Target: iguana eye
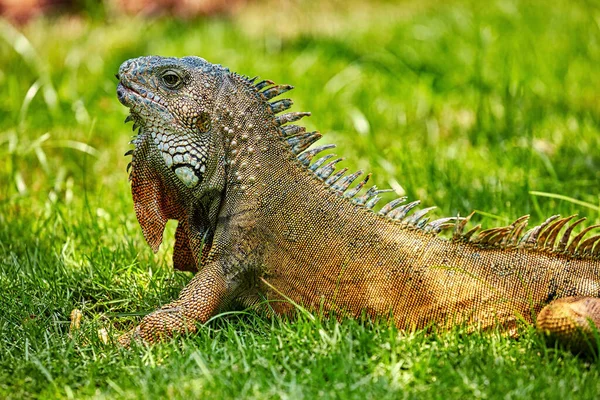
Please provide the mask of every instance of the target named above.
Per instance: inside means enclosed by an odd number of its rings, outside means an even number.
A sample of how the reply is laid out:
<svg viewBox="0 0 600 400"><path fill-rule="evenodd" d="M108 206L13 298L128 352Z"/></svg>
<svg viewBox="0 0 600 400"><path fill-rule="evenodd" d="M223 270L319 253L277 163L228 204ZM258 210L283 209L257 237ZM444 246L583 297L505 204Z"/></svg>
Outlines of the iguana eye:
<svg viewBox="0 0 600 400"><path fill-rule="evenodd" d="M181 85L182 81L181 77L175 72L170 70L163 72L161 79L162 78L163 83L170 89L175 89L179 87Z"/></svg>

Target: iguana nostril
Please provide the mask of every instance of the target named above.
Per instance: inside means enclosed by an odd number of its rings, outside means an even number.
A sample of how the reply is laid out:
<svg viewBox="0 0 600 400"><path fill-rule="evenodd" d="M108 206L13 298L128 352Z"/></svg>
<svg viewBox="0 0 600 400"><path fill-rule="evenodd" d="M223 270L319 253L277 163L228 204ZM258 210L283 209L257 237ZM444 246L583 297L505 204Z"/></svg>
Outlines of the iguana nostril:
<svg viewBox="0 0 600 400"><path fill-rule="evenodd" d="M134 62L133 62L130 60L123 62L119 68L119 72L117 76L118 77L123 77L123 75L128 73L132 68L134 66Z"/></svg>

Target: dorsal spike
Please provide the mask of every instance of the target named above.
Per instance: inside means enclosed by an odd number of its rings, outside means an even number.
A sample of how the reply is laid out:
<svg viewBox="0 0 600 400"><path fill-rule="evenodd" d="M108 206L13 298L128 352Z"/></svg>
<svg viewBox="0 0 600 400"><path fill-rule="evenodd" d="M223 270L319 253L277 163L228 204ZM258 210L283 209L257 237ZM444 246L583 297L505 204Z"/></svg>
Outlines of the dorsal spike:
<svg viewBox="0 0 600 400"><path fill-rule="evenodd" d="M545 226L540 232L536 245L539 247L545 247L546 242L548 237L552 232L552 231L556 224L561 222L564 219L558 217L560 216L556 215L552 217L555 219Z"/></svg>
<svg viewBox="0 0 600 400"><path fill-rule="evenodd" d="M401 220L415 207L420 204L420 200L417 200L397 208L388 213L388 217L393 218L391 219Z"/></svg>
<svg viewBox="0 0 600 400"><path fill-rule="evenodd" d="M274 82L270 80L266 79L255 84L255 88L258 90L260 90L267 86L275 84L274 83Z"/></svg>
<svg viewBox="0 0 600 400"><path fill-rule="evenodd" d="M344 177L339 181L332 185L332 189L333 189L339 192L344 192L354 180L358 177L363 174L363 170L359 170L354 173L346 176Z"/></svg>
<svg viewBox="0 0 600 400"><path fill-rule="evenodd" d="M310 132L286 138L287 143L291 146L291 150L294 154L298 154L307 149L311 145L323 136L317 131L313 131L315 132Z"/></svg>
<svg viewBox="0 0 600 400"><path fill-rule="evenodd" d="M376 187L375 185L368 189L366 193L361 196L357 197L352 200L355 204L362 205L363 205L373 196L375 196L378 191L377 186Z"/></svg>
<svg viewBox="0 0 600 400"><path fill-rule="evenodd" d="M554 245L558 234L565 225L574 218L576 217L576 214L568 217L559 219L559 220L554 222L545 232L548 232L547 237L545 240L544 248L551 251L554 250Z"/></svg>
<svg viewBox="0 0 600 400"><path fill-rule="evenodd" d="M584 217L579 219L570 225L565 231L555 251L558 252L562 252L566 250L569 241L573 230L575 227L587 219Z"/></svg>
<svg viewBox="0 0 600 400"><path fill-rule="evenodd" d="M543 243L540 243L539 239L541 235L547 226L552 222L560 217L559 215L553 215L547 219L540 225L533 228L529 233L530 233L527 239L522 243L526 247L534 247L543 246Z"/></svg>
<svg viewBox="0 0 600 400"><path fill-rule="evenodd" d="M348 170L348 168L342 168L342 169L333 175L328 178L325 182L326 184L331 186L332 185L338 181Z"/></svg>
<svg viewBox="0 0 600 400"><path fill-rule="evenodd" d="M596 258L600 258L600 242L598 242L595 246L593 252L592 250L591 256Z"/></svg>
<svg viewBox="0 0 600 400"><path fill-rule="evenodd" d="M313 164L308 167L309 169L310 170L314 172L315 171L323 164L328 160L331 158L336 156L336 154L328 154L316 160Z"/></svg>
<svg viewBox="0 0 600 400"><path fill-rule="evenodd" d="M445 224L440 224L438 228L435 230L432 229L431 232L437 234L441 232L446 230L455 228L456 224L456 223L454 220L453 222L443 223Z"/></svg>
<svg viewBox="0 0 600 400"><path fill-rule="evenodd" d="M336 164L344 160L344 158L339 158L337 159L332 161L316 170L315 173L317 176L324 180L328 178L333 172L335 169L335 164Z"/></svg>
<svg viewBox="0 0 600 400"><path fill-rule="evenodd" d="M132 166L132 162L130 162L127 164L126 171L128 174Z"/></svg>
<svg viewBox="0 0 600 400"><path fill-rule="evenodd" d="M265 99L269 100L294 88L293 86L285 84L286 85L279 85L271 87L261 92L260 92L265 98Z"/></svg>
<svg viewBox="0 0 600 400"><path fill-rule="evenodd" d="M426 226L430 219L431 218L421 218L414 226L418 229L423 230L425 226Z"/></svg>
<svg viewBox="0 0 600 400"><path fill-rule="evenodd" d="M510 226L509 226L504 229L499 230L496 234L496 235L490 237L487 242L489 246L497 246L506 247L507 237L510 236L510 235L514 228Z"/></svg>
<svg viewBox="0 0 600 400"><path fill-rule="evenodd" d="M403 203L407 200L407 196L403 196L389 202L380 210L378 214L385 216L397 206Z"/></svg>
<svg viewBox="0 0 600 400"><path fill-rule="evenodd" d="M285 124L299 120L304 117L309 116L312 114L309 112L289 112L291 113L286 113L276 117L275 120L276 124L280 126Z"/></svg>
<svg viewBox="0 0 600 400"><path fill-rule="evenodd" d="M591 255L593 251L594 244L599 241L600 241L600 235L596 235L592 237L585 240L579 245L577 249L577 253L581 255Z"/></svg>
<svg viewBox="0 0 600 400"><path fill-rule="evenodd" d="M519 240L521 234L528 224L530 216L528 215L523 215L513 222L511 225L513 228L510 233L506 238L505 242L502 243L505 245L515 245Z"/></svg>
<svg viewBox="0 0 600 400"><path fill-rule="evenodd" d="M271 109L274 114L276 114L283 111L288 109L293 105L293 101L290 99L282 99L269 104Z"/></svg>
<svg viewBox="0 0 600 400"><path fill-rule="evenodd" d="M534 227L525 232L522 237L518 240L517 245L519 247L526 247L530 246L527 244L530 242L530 238L532 234L538 227Z"/></svg>
<svg viewBox="0 0 600 400"><path fill-rule="evenodd" d="M365 203L365 207L371 209L381 200L381 197L377 195L374 196L373 196Z"/></svg>
<svg viewBox="0 0 600 400"><path fill-rule="evenodd" d="M128 156L133 154L134 150L132 149L128 150L124 155L124 156Z"/></svg>
<svg viewBox="0 0 600 400"><path fill-rule="evenodd" d="M344 197L351 199L352 198L357 195L360 191L366 184L369 180L372 174L370 173L366 175L366 177L353 188L349 190L344 193Z"/></svg>
<svg viewBox="0 0 600 400"><path fill-rule="evenodd" d="M393 192L393 189L379 189L375 191L374 190L374 195L377 195L385 193Z"/></svg>
<svg viewBox="0 0 600 400"><path fill-rule="evenodd" d="M306 132L306 128L302 126L294 125L287 125L280 128L283 136L285 137L295 135Z"/></svg>
<svg viewBox="0 0 600 400"><path fill-rule="evenodd" d="M412 225L418 225L419 221L427 214L431 211L437 207L434 206L430 207L419 210L415 212L404 220L407 224Z"/></svg>
<svg viewBox="0 0 600 400"><path fill-rule="evenodd" d="M373 186L367 190L366 194L364 194L368 197L371 197L377 194L379 190L378 189L376 185Z"/></svg>
<svg viewBox="0 0 600 400"><path fill-rule="evenodd" d="M310 150L308 150L302 153L297 156L298 159L303 165L308 166L315 155L323 151L333 148L335 148L335 144L326 144L328 145L324 145L316 147Z"/></svg>
<svg viewBox="0 0 600 400"><path fill-rule="evenodd" d="M466 218L462 218L458 217L447 217L438 219L431 222L426 225L424 229L427 232L432 232L437 234L443 230L456 226L460 220L464 220Z"/></svg>
<svg viewBox="0 0 600 400"><path fill-rule="evenodd" d="M468 241L470 241L470 239L473 235L476 232L481 228L481 224L479 224L472 228L468 231L462 236L463 240Z"/></svg>
<svg viewBox="0 0 600 400"><path fill-rule="evenodd" d="M510 232L515 228L511 225L512 226L499 227L487 229L480 232L477 236L473 238L472 242L475 243L485 245L492 245L496 244L504 239L506 235L510 234Z"/></svg>
<svg viewBox="0 0 600 400"><path fill-rule="evenodd" d="M460 241L464 239L463 232L466 225L471 219L475 213L475 211L472 211L467 217L460 219L462 220L457 220L453 234L452 240L455 241Z"/></svg>
<svg viewBox="0 0 600 400"><path fill-rule="evenodd" d="M587 227L584 229L572 240L567 249L567 253L574 254L575 254L578 248L580 242L585 235L590 231L596 228L600 227L600 225L594 225Z"/></svg>

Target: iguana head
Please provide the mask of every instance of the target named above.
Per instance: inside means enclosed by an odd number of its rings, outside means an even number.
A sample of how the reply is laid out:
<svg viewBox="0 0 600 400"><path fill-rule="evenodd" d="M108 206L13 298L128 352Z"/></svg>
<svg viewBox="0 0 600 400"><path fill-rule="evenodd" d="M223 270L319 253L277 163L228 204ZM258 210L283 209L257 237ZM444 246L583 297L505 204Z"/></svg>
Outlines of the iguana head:
<svg viewBox="0 0 600 400"><path fill-rule="evenodd" d="M269 79L258 82L196 57L170 58L151 56L128 60L121 65L117 77L120 81L116 90L119 100L131 110L128 119L141 129L133 141L131 185L136 214L148 242L156 251L159 247L167 219L179 220L179 227L187 226L185 235L177 237L176 248L189 248L195 254L197 238L208 236L215 227L223 199L240 201L245 197L259 198L258 192L263 185L265 165L276 165L281 159L291 159L290 155L297 155L321 137L318 132L307 132L303 127L288 124L310 114L305 112L294 112L277 116L292 105L291 99L268 101L293 88L288 85L274 85ZM318 151L332 147L326 145L302 156L301 161L305 166ZM334 171L329 164L325 169Z"/></svg>
<svg viewBox="0 0 600 400"><path fill-rule="evenodd" d="M128 60L120 66L118 77L120 81L117 90L118 99L130 109L132 118L142 129L141 133L150 137L164 164L187 188L195 189L205 180L211 165L209 158L214 142L211 138L216 98L229 72L220 66L209 63L199 57L188 57L179 59L151 56Z"/></svg>
<svg viewBox="0 0 600 400"><path fill-rule="evenodd" d="M156 252L161 242L166 222L170 219L178 219L180 227L186 226L186 232L179 232L176 247L189 248L195 255L198 242L203 241L210 231L216 217L220 195L226 186L226 173L223 160L225 142L222 132L223 110L216 104L222 104L226 95L234 90L230 72L225 68L208 62L199 57L169 58L150 56L125 61L119 68L117 94L119 101L130 109L128 120L134 120L134 128L139 127L139 134L133 139L131 185L136 214L148 242Z"/></svg>

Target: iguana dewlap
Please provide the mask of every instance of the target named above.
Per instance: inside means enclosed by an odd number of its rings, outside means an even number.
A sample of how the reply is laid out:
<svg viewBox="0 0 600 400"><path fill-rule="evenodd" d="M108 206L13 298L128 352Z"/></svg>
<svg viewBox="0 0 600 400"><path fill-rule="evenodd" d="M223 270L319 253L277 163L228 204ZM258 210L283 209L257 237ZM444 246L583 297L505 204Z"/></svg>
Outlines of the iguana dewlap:
<svg viewBox="0 0 600 400"><path fill-rule="evenodd" d="M289 99L269 101L293 87L248 78L197 57L165 58L152 56L128 60L119 67L117 95L140 131L133 141L130 179L136 214L148 243L157 251L168 219L178 220L173 262L176 269L199 271L175 301L146 316L137 328L120 339L125 344L134 336L150 343L176 332L195 331L197 324L236 304L280 314L293 313L296 304L337 315L390 317L400 329L417 329L434 325L444 327L462 324L479 329L498 325L512 331L518 320L537 321L538 326L572 342L583 340L578 331L591 332L589 319L600 326L600 236L587 237L590 226L576 235L573 230L583 219L554 217L526 232L526 215L509 226L481 231L465 228L469 218L450 217L431 221L426 217L431 208L418 209L418 201L395 200L374 211L382 190L365 187L370 175L335 168L340 160L330 153L319 158L317 154L334 146L327 145L307 150L321 135L292 124L309 113L296 112L281 114L293 104ZM436 236L444 229L453 230L451 240Z"/></svg>

